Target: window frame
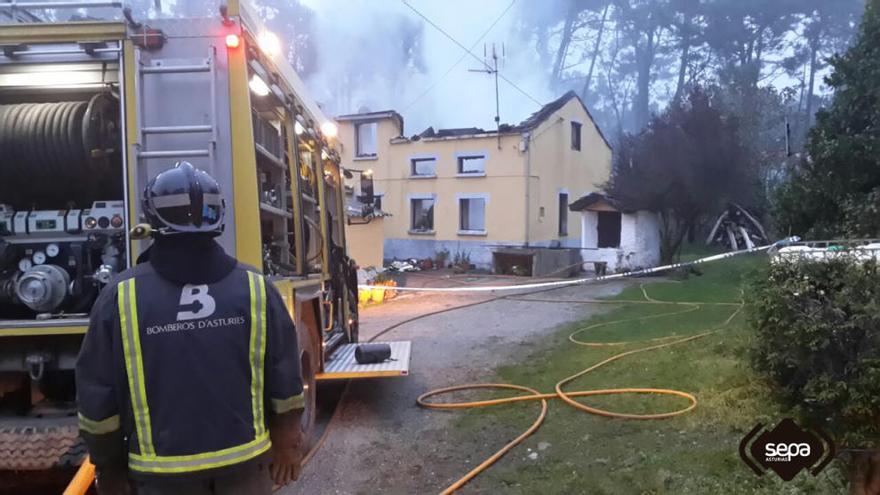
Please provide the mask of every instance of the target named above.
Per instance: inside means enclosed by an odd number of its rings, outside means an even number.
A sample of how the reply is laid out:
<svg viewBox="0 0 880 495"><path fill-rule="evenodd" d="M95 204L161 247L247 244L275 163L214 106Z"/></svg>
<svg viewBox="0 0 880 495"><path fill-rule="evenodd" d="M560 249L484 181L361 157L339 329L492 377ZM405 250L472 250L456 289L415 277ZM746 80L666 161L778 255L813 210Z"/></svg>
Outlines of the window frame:
<svg viewBox="0 0 880 495"><path fill-rule="evenodd" d="M458 234L462 235L483 236L487 234L487 213L489 202L489 194L456 194L456 200L458 204ZM463 206L465 201L473 201L475 200L479 200L483 202L482 229L465 229L462 221L464 209Z"/></svg>
<svg viewBox="0 0 880 495"><path fill-rule="evenodd" d="M484 151L475 151L471 152L459 152L455 154L456 162L456 175L460 177L482 177L486 176L486 163L489 157L488 153ZM464 162L469 159L482 159L482 170L476 171L464 171Z"/></svg>
<svg viewBox="0 0 880 495"><path fill-rule="evenodd" d="M435 155L414 155L409 157L409 178L437 178L437 173L438 157ZM420 174L416 173L416 162L426 162L431 160L433 163L433 172L430 174Z"/></svg>
<svg viewBox="0 0 880 495"><path fill-rule="evenodd" d="M410 234L423 235L429 235L434 233L436 228L434 213L436 210L437 200L435 195L412 195L408 197L410 212L410 218L408 231ZM424 201L432 201L432 206L430 220L430 229L417 229L415 225L416 215L415 201L423 202Z"/></svg>
<svg viewBox="0 0 880 495"><path fill-rule="evenodd" d="M355 142L355 159L374 159L378 157L378 121L366 121L362 122L356 122L354 126ZM360 128L365 125L373 126L374 131L373 134L373 148L375 152L371 154L365 154L361 152L361 137Z"/></svg>
<svg viewBox="0 0 880 495"><path fill-rule="evenodd" d="M572 120L570 123L570 127L571 131L570 138L571 149L575 151L582 151L583 133L583 124L580 122Z"/></svg>
<svg viewBox="0 0 880 495"><path fill-rule="evenodd" d="M558 236L565 237L569 235L568 224L568 201L569 195L567 191L560 191L558 194L558 206L559 210L558 215Z"/></svg>
<svg viewBox="0 0 880 495"><path fill-rule="evenodd" d="M384 195L384 193L374 193L374 198L373 207L377 210L383 211L382 210L382 202Z"/></svg>

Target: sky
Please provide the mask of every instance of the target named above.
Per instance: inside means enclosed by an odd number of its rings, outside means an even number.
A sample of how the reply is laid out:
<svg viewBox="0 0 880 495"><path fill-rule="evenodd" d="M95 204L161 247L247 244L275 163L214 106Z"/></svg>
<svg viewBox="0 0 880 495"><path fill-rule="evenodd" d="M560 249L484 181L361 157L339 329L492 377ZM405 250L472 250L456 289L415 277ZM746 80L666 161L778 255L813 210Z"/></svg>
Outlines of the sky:
<svg viewBox="0 0 880 495"><path fill-rule="evenodd" d="M427 128L471 127L494 128L495 106L494 76L469 70L483 67L480 61L468 56L456 65L465 51L429 24L399 0L304 0L305 4L316 12L319 29L319 58L323 64L320 73L306 81L314 96L330 115L362 111L396 110L404 116L406 136L416 134ZM543 104L555 98L548 88L542 71L534 69L547 64L539 60L533 50L520 46L513 29L519 2L512 7L481 41L476 42L510 5L512 0L408 0L412 6L466 47L476 45L473 50L482 61L485 42L489 52L494 42L499 53L504 45L506 55L500 72L531 97L526 96L504 81L499 81L501 123L518 123L540 107L532 98ZM405 70L393 85L385 81L375 81L355 89L351 100L336 107L326 88L332 87L347 64L362 64L365 69L382 69L384 50L397 50L389 40L371 40L379 24L391 22L404 15L415 23L424 23L423 32L425 74ZM366 43L375 59L366 59L359 49ZM347 56L355 52L359 54L356 61Z"/></svg>

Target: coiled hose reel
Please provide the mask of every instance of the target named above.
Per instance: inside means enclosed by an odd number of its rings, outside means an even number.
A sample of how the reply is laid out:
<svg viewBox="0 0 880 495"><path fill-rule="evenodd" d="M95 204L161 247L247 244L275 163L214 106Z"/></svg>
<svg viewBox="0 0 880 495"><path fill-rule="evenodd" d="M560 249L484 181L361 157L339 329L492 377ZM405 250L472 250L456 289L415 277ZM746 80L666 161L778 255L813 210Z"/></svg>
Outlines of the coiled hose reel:
<svg viewBox="0 0 880 495"><path fill-rule="evenodd" d="M110 156L118 153L120 147L119 106L117 99L108 93L98 93L88 101L72 101L49 103L28 103L0 105L0 197L4 202L34 204L63 204L69 201L90 201L96 193L95 189L110 175ZM39 181L39 187L34 187L35 181Z"/></svg>

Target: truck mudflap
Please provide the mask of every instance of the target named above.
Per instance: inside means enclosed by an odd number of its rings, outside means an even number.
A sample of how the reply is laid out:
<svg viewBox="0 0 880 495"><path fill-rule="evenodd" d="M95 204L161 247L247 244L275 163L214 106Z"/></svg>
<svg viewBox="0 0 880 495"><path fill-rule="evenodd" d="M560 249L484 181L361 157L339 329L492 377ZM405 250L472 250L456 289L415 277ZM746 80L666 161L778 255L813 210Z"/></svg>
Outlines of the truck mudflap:
<svg viewBox="0 0 880 495"><path fill-rule="evenodd" d="M371 344L388 344L391 348L391 358L383 362L374 364L359 364L355 357L355 352L359 344L353 343L340 346L325 363L323 372L316 376L316 380L351 379L356 378L389 377L407 376L409 372L411 351L411 341L397 341L395 342L375 342Z"/></svg>
<svg viewBox="0 0 880 495"><path fill-rule="evenodd" d="M0 470L29 471L40 471L58 468L75 467L81 464L87 455L86 447L79 435L78 428L74 420L69 424L59 424L51 426L6 426L0 427Z"/></svg>

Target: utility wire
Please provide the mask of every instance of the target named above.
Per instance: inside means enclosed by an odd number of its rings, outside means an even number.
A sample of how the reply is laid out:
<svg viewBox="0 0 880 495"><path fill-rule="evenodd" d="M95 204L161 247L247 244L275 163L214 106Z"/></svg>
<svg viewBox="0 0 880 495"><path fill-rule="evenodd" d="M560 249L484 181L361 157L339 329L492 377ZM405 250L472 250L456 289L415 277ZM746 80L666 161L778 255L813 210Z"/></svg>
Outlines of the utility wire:
<svg viewBox="0 0 880 495"><path fill-rule="evenodd" d="M495 70L490 66L482 59L475 54L438 25L431 20L414 7L406 0L402 0L402 3L409 8L426 22L436 29L446 37L458 46L478 62L489 70ZM544 105L543 104L505 76L499 72L498 75L501 79L525 96L540 106Z"/></svg>
<svg viewBox="0 0 880 495"><path fill-rule="evenodd" d="M410 108L422 98L430 92L452 72L468 55L494 28L508 12L516 2L516 0L512 0L507 7L470 47L449 69L411 102L401 111L404 112Z"/></svg>

